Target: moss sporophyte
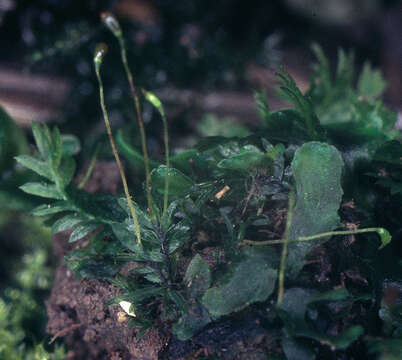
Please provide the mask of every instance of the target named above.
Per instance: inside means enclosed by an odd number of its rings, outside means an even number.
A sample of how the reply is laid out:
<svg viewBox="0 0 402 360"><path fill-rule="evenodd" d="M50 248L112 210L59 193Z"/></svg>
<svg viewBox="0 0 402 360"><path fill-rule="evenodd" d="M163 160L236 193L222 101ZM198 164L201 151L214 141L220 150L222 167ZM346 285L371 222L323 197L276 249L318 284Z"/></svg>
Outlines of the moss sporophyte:
<svg viewBox="0 0 402 360"><path fill-rule="evenodd" d="M103 13L102 21L119 41L121 58L128 80L140 130L142 154L122 136L114 137L105 100L101 68L108 49L103 43L96 47L93 59L99 90L100 104L112 153L119 170L125 197L88 194L81 189L89 177L99 152L95 151L86 174L77 189L71 182L75 172L74 154L66 145L65 139L56 129L52 131L45 125L33 124L33 131L38 150L37 156L19 156L18 161L48 181L28 183L21 189L52 201L35 208L32 213L48 218L53 234L73 229L68 241L73 242L86 238L86 242L66 256L66 262L79 278L101 278L120 288L122 292L108 304L118 305L125 311L118 322L141 327L140 336L150 327L161 327L166 332L173 332L179 340L188 340L205 329L227 321L234 313L237 321L251 316L261 316L262 322L279 328L278 334L285 333L283 343L305 337L339 350L345 349L362 334L362 327L351 327L336 335L320 334L305 321L308 306L316 302L357 301L345 288L338 290L334 284L323 294L321 285L286 288L285 281L302 284L306 276L303 272L308 256L318 244L325 250L326 242L338 236L359 235L368 241L360 243L377 244L378 240L369 233L376 233L381 237L381 249L392 241L389 233L370 217L371 227L353 230L342 230L340 211L343 197L355 197L353 187L345 185L344 175L347 170L348 182L359 173L358 167L344 167L345 159L351 160L341 150L344 146L337 143L336 125L326 126L316 114L320 97L301 93L288 73L282 72L279 77L283 92L295 108L272 112L262 96L258 96L263 125L260 132L244 137L212 137L201 140L194 148L170 155L166 114L160 99L152 92L136 87L128 64L122 30L116 18L111 13ZM141 106L142 99L148 101L162 119L164 139L165 165L148 158ZM144 196L136 192L134 200L128 186L135 186L126 175L121 157L141 171L135 174L145 185ZM294 310L293 294L302 294L307 303ZM384 131L379 136L379 149L387 137L392 139L393 133ZM362 112L378 111L378 105L373 105ZM360 146L364 138L358 134L355 146ZM271 300L277 290L276 308ZM282 245L281 251L269 245ZM267 317L267 307L272 311Z"/></svg>

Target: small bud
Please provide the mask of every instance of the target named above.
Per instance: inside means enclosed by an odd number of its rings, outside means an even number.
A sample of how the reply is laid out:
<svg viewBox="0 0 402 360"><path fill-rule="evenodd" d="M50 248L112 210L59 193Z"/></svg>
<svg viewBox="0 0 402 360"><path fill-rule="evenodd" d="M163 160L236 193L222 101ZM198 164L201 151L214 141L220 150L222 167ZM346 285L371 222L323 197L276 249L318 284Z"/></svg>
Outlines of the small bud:
<svg viewBox="0 0 402 360"><path fill-rule="evenodd" d="M108 49L106 44L102 43L100 43L96 46L94 54L94 61L96 66L99 66L102 62L104 55L106 54Z"/></svg>
<svg viewBox="0 0 402 360"><path fill-rule="evenodd" d="M108 12L105 12L101 13L101 19L105 26L117 37L121 37L122 35L122 31L119 23L115 16L112 13Z"/></svg>
<svg viewBox="0 0 402 360"><path fill-rule="evenodd" d="M156 108L157 108L160 112L163 107L161 102L160 100L155 94L144 89L142 89L142 92L146 100L149 102Z"/></svg>

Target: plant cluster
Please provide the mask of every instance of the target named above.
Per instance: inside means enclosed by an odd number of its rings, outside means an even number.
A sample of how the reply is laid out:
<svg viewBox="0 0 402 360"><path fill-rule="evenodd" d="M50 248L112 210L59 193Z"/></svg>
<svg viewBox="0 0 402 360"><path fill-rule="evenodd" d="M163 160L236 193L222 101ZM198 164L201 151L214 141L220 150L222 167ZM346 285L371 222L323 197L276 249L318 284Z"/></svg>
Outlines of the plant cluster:
<svg viewBox="0 0 402 360"><path fill-rule="evenodd" d="M278 73L281 95L294 106L290 109L271 111L263 92L256 95L262 125L260 131L245 137L209 137L201 140L195 147L173 155L169 154L166 119L162 104L152 92L137 90L127 62L121 28L112 14L104 14L103 21L119 41L121 56L129 82L142 140L142 155L120 132L114 140L103 93L101 67L107 48L101 44L95 51L94 64L99 83L101 105L110 142L122 179L125 197L89 194L72 183L75 173L74 150L56 128L51 131L44 125L32 124L38 154L19 156L16 160L44 178L47 182L31 182L21 187L25 192L49 199L33 210L33 215L44 216L53 234L70 229L69 242L86 241L66 256L66 262L79 278L102 278L119 287L122 293L109 304L120 304L130 316L129 325L138 326L139 338L152 326L171 331L181 341L189 341L205 329L228 319L241 321L250 316L259 316L262 326L274 334L270 339L281 344L280 353L290 359L313 359L326 351L352 351L363 340L371 352L382 354L383 359L396 359L400 357L401 330L401 303L382 296L384 289L401 289L400 260L394 255L397 248L385 227L397 232L397 221L376 218L376 214L390 204L400 212L400 133L392 129L397 117L377 99L385 88L380 74L366 65L354 88L353 57L340 51L337 73L333 74L321 49L315 48L319 61L312 78L310 91L303 95L285 69ZM164 123L166 165L148 159L141 109L141 94L158 110ZM128 163L145 176L145 195L132 198L119 151ZM378 332L368 320L373 317L384 321L384 331ZM324 270L313 263L326 263L336 271ZM382 266L391 259L394 265L386 273ZM357 274L348 269L352 264L358 265ZM341 322L341 316L348 316L348 321ZM362 284L356 284L352 279L361 279ZM342 241L341 236L348 236L349 241Z"/></svg>

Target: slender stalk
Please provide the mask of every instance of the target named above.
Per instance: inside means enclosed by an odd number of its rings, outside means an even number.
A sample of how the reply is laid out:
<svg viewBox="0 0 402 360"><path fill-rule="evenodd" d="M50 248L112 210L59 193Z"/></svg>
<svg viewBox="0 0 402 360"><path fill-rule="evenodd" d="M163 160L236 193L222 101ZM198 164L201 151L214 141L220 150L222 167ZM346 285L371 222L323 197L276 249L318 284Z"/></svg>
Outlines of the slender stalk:
<svg viewBox="0 0 402 360"><path fill-rule="evenodd" d="M118 154L117 148L114 140L112 132L109 118L105 104L104 97L103 84L102 79L100 75L100 66L107 49L106 44L99 44L95 51L94 61L96 74L99 85L100 103L102 110L107 132L114 156L119 169L120 174L122 181L125 194L132 217L137 238L138 243L141 245L141 236L139 224L138 220L132 200L128 190L128 187L124 170Z"/></svg>
<svg viewBox="0 0 402 360"><path fill-rule="evenodd" d="M89 179L93 171L95 164L96 164L97 156L99 152L99 145L98 145L95 150L94 154L91 159L90 163L84 177L78 185L78 188L81 189L83 188Z"/></svg>
<svg viewBox="0 0 402 360"><path fill-rule="evenodd" d="M164 131L165 156L166 160L165 188L164 194L163 211L163 216L165 216L167 210L168 204L169 182L169 172L170 166L169 149L168 125L167 120L163 106L161 102L157 96L151 92L141 89L147 101L149 101L158 111L162 119Z"/></svg>
<svg viewBox="0 0 402 360"><path fill-rule="evenodd" d="M330 236L349 235L362 234L360 233L378 232L382 228L367 228L363 229L350 230L340 231L334 231L322 233L310 236L304 237L300 237L296 239L289 240L283 239L277 239L273 240L261 241L243 240L241 244L242 245L259 246L280 244L289 243L315 240L321 238Z"/></svg>
<svg viewBox="0 0 402 360"><path fill-rule="evenodd" d="M150 168L149 158L147 150L144 123L142 115L141 105L137 89L135 85L132 73L128 65L126 49L125 43L120 25L114 15L108 12L101 13L101 18L103 22L112 32L118 40L120 48L121 58L129 84L132 98L135 106L140 133L142 150L144 158L145 173L146 179L146 191L148 207L148 210L152 218L153 209L151 193Z"/></svg>
<svg viewBox="0 0 402 360"><path fill-rule="evenodd" d="M280 306L283 298L284 290L285 273L289 239L288 240L289 235L290 227L292 221L294 202L294 195L291 191L289 199L287 219L283 242L278 278L278 286L277 307Z"/></svg>

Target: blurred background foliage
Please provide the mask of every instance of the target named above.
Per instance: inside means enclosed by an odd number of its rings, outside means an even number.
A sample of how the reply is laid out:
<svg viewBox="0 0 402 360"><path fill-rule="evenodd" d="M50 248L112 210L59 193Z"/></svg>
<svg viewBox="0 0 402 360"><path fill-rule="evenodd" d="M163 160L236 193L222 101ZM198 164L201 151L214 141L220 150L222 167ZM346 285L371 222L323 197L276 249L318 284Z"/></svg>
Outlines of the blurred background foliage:
<svg viewBox="0 0 402 360"><path fill-rule="evenodd" d="M95 77L92 67L92 57L95 44L101 40L107 42L110 48L103 71L107 101L113 124L132 136L130 142L138 143L138 133L124 73L120 63L119 50L112 36L99 22L99 12L106 10L114 11L122 23L129 51L128 56L139 86L156 91L167 106L171 136L177 148L193 143L197 137L206 135L243 136L257 125L252 97L253 89L270 88L274 85L274 69L283 63L302 89L308 81L312 56L310 45L313 41L322 45L329 57L331 64L335 64L338 47L355 50L357 67L362 67L365 59L382 68L389 86L385 100L396 108L401 107L400 101L402 72L401 5L399 0L258 0L186 1L164 0L0 0L0 45L3 50L0 60L0 103L17 123L17 126L4 111L0 113L0 340L0 359L63 359L63 348L57 347L49 354L47 345L42 345L46 320L43 302L50 287L54 265L50 255L50 236L42 226L25 213L36 204L34 200L19 192L18 187L32 176L14 164L13 156L30 152L31 134L25 130L31 121L58 123L63 133L71 132L82 139L81 168L103 137ZM161 154L162 138L160 120L150 107L144 106L144 112L151 155ZM108 149L101 146L100 157L110 157ZM270 101L274 108L281 106L280 102ZM373 348L379 348L381 344L373 344Z"/></svg>

